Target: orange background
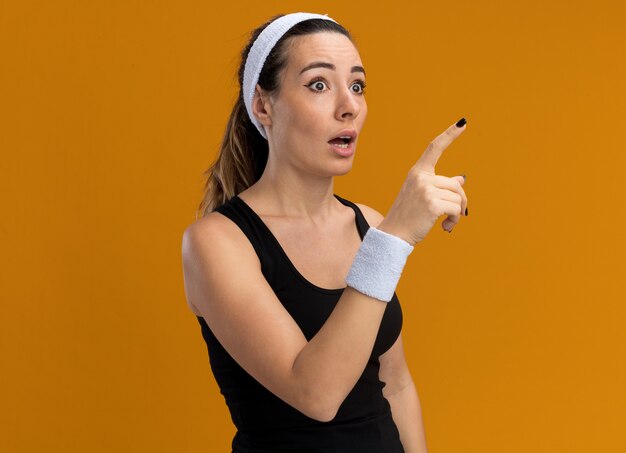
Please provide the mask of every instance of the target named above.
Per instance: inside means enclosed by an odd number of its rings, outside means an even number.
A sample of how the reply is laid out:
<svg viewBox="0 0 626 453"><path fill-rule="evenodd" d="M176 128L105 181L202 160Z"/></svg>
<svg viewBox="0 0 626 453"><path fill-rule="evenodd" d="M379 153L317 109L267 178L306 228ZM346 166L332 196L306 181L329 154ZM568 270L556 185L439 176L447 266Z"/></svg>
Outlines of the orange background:
<svg viewBox="0 0 626 453"><path fill-rule="evenodd" d="M624 277L624 159L626 10L622 1L535 1L511 4L473 0L441 2L226 2L215 5L205 1L5 2L0 7L0 118L1 178L0 450L8 452L228 452L234 429L214 379L196 319L186 306L182 280L181 237L201 198L202 171L212 162L236 93L234 74L247 33L276 13L304 10L330 14L353 32L368 74L368 116L351 174L336 179L335 193L387 213L410 167L433 138L463 115L469 120L467 130L443 155L436 172L449 176L466 173L469 214L449 235L437 225L410 257L397 291L403 306L407 358L421 399L430 453L626 452L626 319Z"/></svg>

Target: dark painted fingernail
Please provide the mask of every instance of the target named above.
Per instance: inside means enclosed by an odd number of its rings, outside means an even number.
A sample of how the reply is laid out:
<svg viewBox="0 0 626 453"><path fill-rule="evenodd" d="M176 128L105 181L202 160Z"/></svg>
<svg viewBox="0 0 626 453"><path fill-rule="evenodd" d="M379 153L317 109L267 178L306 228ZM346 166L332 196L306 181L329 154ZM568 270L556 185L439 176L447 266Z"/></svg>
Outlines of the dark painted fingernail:
<svg viewBox="0 0 626 453"><path fill-rule="evenodd" d="M468 209L466 206L465 212L465 216L468 216Z"/></svg>
<svg viewBox="0 0 626 453"><path fill-rule="evenodd" d="M462 127L466 124L466 120L465 118L461 118L456 124L456 128L457 127L461 128Z"/></svg>
<svg viewBox="0 0 626 453"><path fill-rule="evenodd" d="M465 174L461 174L461 175L464 179L465 182L466 180L466 175Z"/></svg>
<svg viewBox="0 0 626 453"><path fill-rule="evenodd" d="M452 231L452 229L448 230L449 233L453 232Z"/></svg>

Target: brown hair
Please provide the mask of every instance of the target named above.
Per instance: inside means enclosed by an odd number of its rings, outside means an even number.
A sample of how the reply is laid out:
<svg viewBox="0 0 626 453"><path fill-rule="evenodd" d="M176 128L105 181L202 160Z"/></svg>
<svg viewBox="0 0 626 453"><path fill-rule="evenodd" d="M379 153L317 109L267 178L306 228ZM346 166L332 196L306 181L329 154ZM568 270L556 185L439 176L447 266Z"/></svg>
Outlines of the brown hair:
<svg viewBox="0 0 626 453"><path fill-rule="evenodd" d="M261 177L268 159L268 142L264 139L251 121L247 113L243 99L242 89L245 64L250 48L261 32L274 20L283 15L277 15L251 33L251 37L242 52L240 65L238 71L239 95L231 112L217 157L208 169L202 173L206 180L204 187L204 195L196 214L196 219L203 217L234 196L251 186ZM258 84L269 93L277 93L279 89L279 74L286 64L287 56L287 40L292 37L322 32L335 32L343 34L352 40L350 33L342 26L332 21L321 19L310 19L297 24L284 34L269 54L260 73Z"/></svg>

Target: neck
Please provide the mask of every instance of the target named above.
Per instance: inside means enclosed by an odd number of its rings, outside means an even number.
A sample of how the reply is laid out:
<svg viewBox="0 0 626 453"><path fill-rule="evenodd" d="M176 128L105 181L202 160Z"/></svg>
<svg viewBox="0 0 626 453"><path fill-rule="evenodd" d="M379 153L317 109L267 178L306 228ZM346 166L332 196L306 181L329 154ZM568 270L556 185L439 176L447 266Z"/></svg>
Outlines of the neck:
<svg viewBox="0 0 626 453"><path fill-rule="evenodd" d="M263 200L264 210L268 215L272 215L297 218L310 219L321 221L331 216L332 210L337 204L334 194L333 176L321 176L303 172L298 169L285 165L277 168L269 161L260 179L248 190L255 193L256 197Z"/></svg>

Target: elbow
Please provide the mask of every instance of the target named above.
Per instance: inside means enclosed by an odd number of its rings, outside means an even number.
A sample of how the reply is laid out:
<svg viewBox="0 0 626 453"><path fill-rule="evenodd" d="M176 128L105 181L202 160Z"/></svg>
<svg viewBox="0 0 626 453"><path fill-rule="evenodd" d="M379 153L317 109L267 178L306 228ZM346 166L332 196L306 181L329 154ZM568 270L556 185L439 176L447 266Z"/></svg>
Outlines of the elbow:
<svg viewBox="0 0 626 453"><path fill-rule="evenodd" d="M331 410L333 411L328 411L325 413L321 414L321 416L317 417L316 420L320 422L328 422L333 421L337 414L337 410Z"/></svg>
<svg viewBox="0 0 626 453"><path fill-rule="evenodd" d="M313 397L302 403L301 406L303 408L302 413L308 417L320 422L331 422L336 416L339 409L339 404L328 401L328 395L324 395L324 397Z"/></svg>
<svg viewBox="0 0 626 453"><path fill-rule="evenodd" d="M318 409L315 419L320 422L329 422L333 420L336 416L338 412L338 406L326 406L326 407Z"/></svg>
<svg viewBox="0 0 626 453"><path fill-rule="evenodd" d="M318 378L311 378L309 375L299 379L294 370L294 380L295 384L291 390L291 405L306 416L314 420L321 422L330 422L335 418L339 411L339 409L347 395L342 392L337 388L333 388Z"/></svg>
<svg viewBox="0 0 626 453"><path fill-rule="evenodd" d="M305 414L308 417L320 422L329 422L333 420L336 416L338 412L336 408L309 408Z"/></svg>

